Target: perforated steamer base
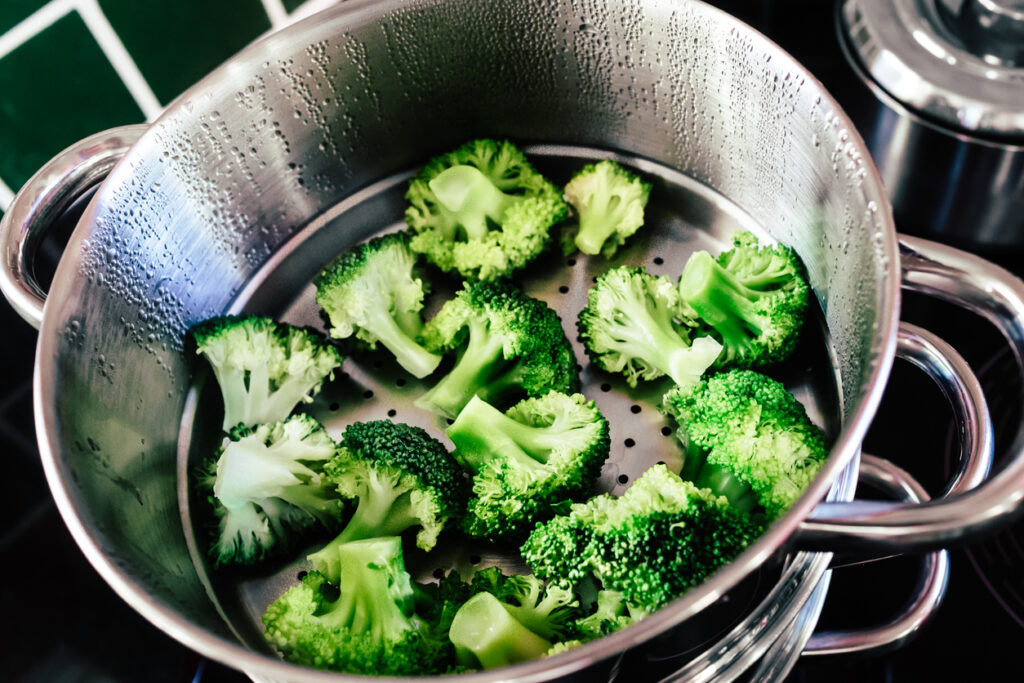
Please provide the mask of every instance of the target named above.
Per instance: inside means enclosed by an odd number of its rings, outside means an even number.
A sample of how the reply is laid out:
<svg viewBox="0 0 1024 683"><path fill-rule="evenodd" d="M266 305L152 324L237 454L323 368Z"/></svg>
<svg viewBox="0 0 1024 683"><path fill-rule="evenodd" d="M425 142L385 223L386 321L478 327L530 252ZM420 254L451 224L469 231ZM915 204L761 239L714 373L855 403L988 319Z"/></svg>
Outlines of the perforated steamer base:
<svg viewBox="0 0 1024 683"><path fill-rule="evenodd" d="M659 461L678 469L682 455L669 423L657 410L668 381L650 382L632 390L619 376L610 375L591 365L577 337L576 319L595 276L617 265L637 265L675 280L692 251L706 248L714 253L728 247L731 233L747 229L766 239L766 233L748 214L711 189L675 171L640 159L585 148L544 145L523 147L537 168L561 187L583 163L611 157L639 171L654 183L644 226L612 260L576 254L565 259L556 246L516 278L526 291L557 310L580 364L583 393L595 402L611 424L611 451L598 484L598 491L620 494L645 470ZM292 323L324 328L310 281L319 270L347 247L381 233L403 229L404 194L412 169L362 189L306 227L268 262L237 298L232 310L270 315ZM198 572L224 617L241 639L254 649L269 651L262 637L261 615L267 605L293 584L308 566L304 550L292 558L245 571L213 570L204 552L208 544L206 502L193 492L191 473L218 446L220 414L218 391L203 391L207 376L198 362L197 380L187 402L179 439L179 492L184 530ZM306 410L323 422L336 439L351 422L388 418L420 426L452 448L444 433L445 422L412 405L431 384L404 373L386 352L345 359L342 369ZM813 421L833 435L839 424L836 374L821 323L809 325L795 358L771 372L804 403ZM444 533L438 546L427 555L406 542L406 562L415 579L426 580L451 567L468 577L476 568L498 565L510 572L528 572L514 547L501 547ZM777 568L766 568L761 577L754 577L726 596L713 618L703 619L685 636L683 645L674 639L670 659L707 641L735 622L770 587ZM428 316L460 285L428 270L424 279L436 283L426 303Z"/></svg>

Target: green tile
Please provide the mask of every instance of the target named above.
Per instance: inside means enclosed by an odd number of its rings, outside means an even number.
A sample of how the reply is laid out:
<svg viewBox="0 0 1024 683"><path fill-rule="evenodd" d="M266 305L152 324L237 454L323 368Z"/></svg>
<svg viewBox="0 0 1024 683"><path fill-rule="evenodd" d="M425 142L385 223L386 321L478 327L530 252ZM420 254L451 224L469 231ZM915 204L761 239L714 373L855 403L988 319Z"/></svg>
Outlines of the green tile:
<svg viewBox="0 0 1024 683"><path fill-rule="evenodd" d="M6 32L10 28L19 23L48 2L45 0L0 0L0 33Z"/></svg>
<svg viewBox="0 0 1024 683"><path fill-rule="evenodd" d="M101 7L159 100L165 104L208 73L271 26L260 0L170 0L140 2L136 0L100 0Z"/></svg>
<svg viewBox="0 0 1024 683"><path fill-rule="evenodd" d="M45 162L68 145L98 131L115 126L143 121L144 116L77 13L71 13L0 60L0 176L14 192Z"/></svg>

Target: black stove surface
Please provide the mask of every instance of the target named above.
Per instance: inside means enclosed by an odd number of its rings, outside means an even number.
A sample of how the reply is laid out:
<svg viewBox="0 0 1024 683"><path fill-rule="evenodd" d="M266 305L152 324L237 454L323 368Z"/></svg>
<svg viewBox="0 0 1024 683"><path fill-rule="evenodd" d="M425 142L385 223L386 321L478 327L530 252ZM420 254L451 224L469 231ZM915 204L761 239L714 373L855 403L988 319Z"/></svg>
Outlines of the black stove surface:
<svg viewBox="0 0 1024 683"><path fill-rule="evenodd" d="M0 498L0 575L4 643L0 657L0 680L32 682L186 682L240 683L249 679L237 672L204 660L157 630L121 601L88 564L60 519L45 483L36 448L31 409L31 373L36 335L7 305L0 305L0 438L7 464L5 493ZM883 655L803 658L789 677L792 682L1004 680L1024 680L1024 656L1013 646L1024 641L1024 526L1020 525L983 542L953 551L950 585L943 607L915 640L900 650ZM865 451L894 461L909 470L932 492L941 491L955 446L950 427L951 412L937 388L912 367L897 363L877 418L865 442ZM1018 378L996 332L980 319L929 299L908 294L904 300L904 319L932 330L954 345L980 374L988 389L997 431L997 453L1004 451L1020 416ZM721 0L715 3L768 35L808 67L841 102L849 77L834 38L831 3L814 0ZM909 594L918 564L914 558L894 559L836 570L820 625L824 629L862 628L882 623L894 614ZM1002 254L1004 266L1024 275L1024 257Z"/></svg>

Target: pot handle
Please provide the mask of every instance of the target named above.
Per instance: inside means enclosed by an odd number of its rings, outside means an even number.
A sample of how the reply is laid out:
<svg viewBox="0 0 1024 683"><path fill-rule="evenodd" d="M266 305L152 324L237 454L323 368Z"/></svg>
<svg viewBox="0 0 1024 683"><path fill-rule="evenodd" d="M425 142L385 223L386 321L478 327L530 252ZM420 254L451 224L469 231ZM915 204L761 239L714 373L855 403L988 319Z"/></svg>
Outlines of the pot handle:
<svg viewBox="0 0 1024 683"><path fill-rule="evenodd" d="M815 633L805 643L802 656L816 656L837 654L868 653L878 654L899 648L916 635L941 605L948 583L950 568L950 558L947 550L937 550L921 557L921 570L911 598L898 615L887 624L876 628L857 631L835 631ZM915 503L930 500L927 492L910 474L887 460L868 455L862 455L859 475L860 481L882 490L893 497L906 502ZM833 570L829 569L824 582Z"/></svg>
<svg viewBox="0 0 1024 683"><path fill-rule="evenodd" d="M943 497L915 505L858 501L850 503L821 503L801 525L794 539L797 547L804 549L882 553L922 552L972 540L1011 523L1024 509L1024 420L1022 416L1015 440L1009 450L1010 457L998 473L974 487L968 477L961 477ZM926 240L900 235L902 287L948 301L984 317L994 324L1005 336L1019 366L1024 372L1024 282L999 266L957 249Z"/></svg>
<svg viewBox="0 0 1024 683"><path fill-rule="evenodd" d="M19 315L37 330L41 324L46 293L36 279L33 264L36 249L45 233L73 203L105 178L113 168L148 128L146 123L115 128L95 134L70 146L48 162L28 180L14 198L0 222L0 244L4 250L0 265L0 290Z"/></svg>

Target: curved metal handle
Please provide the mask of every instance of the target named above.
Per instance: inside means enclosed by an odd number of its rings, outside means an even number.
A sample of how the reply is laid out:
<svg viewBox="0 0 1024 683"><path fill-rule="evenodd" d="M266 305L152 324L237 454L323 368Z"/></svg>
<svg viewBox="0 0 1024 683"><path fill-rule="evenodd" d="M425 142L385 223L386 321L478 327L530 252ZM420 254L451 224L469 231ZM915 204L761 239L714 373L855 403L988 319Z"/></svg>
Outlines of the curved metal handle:
<svg viewBox="0 0 1024 683"><path fill-rule="evenodd" d="M948 583L950 564L948 550L939 550L923 556L921 571L911 599L891 622L876 628L857 631L839 631L816 633L808 639L802 654L808 656L873 652L878 653L899 648L918 633L941 605ZM929 496L920 484L905 471L888 461L864 454L861 461L860 479L886 492L901 500L916 503L929 500Z"/></svg>
<svg viewBox="0 0 1024 683"><path fill-rule="evenodd" d="M918 505L853 503L846 506L826 503L819 506L799 531L797 541L801 547L824 549L868 549L897 552L929 550L980 537L1012 522L1024 509L1024 416L1020 416L1017 436L1010 448L1008 462L999 472L975 488ZM985 317L1005 335L1019 368L1024 369L1024 282L999 266L954 248L921 239L901 236L901 256L904 288L946 300Z"/></svg>
<svg viewBox="0 0 1024 683"><path fill-rule="evenodd" d="M95 134L67 148L43 166L19 191L0 222L0 244L4 250L0 265L0 289L15 310L30 324L37 329L41 323L46 294L35 278L33 263L35 251L46 231L73 202L105 178L117 163L149 127L142 124L116 128Z"/></svg>

